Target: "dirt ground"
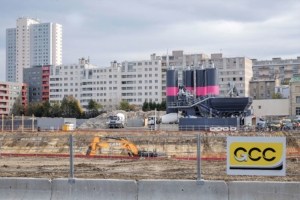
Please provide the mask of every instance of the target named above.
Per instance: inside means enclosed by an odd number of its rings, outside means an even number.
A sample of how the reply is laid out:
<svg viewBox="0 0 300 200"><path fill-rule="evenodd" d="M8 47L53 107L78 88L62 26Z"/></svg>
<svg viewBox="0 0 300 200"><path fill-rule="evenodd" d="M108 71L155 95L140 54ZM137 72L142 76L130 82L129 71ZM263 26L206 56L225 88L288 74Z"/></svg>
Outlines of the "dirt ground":
<svg viewBox="0 0 300 200"><path fill-rule="evenodd" d="M68 149L68 136L70 133L55 132L50 133L0 133L1 151L2 155L0 158L0 177L24 177L47 178L51 179L58 178L69 178L69 174L70 162L68 157L34 156L29 157L17 156L9 156L6 152L23 154L30 153L49 153L51 149L55 153L66 153ZM197 160L181 160L173 156L147 159L143 158L130 159L88 158L74 158L74 178L127 179L133 180L150 179L184 179L197 180ZM186 152L190 152L193 159L192 154L196 152L195 138L196 132L141 132L139 131L130 133L126 132L110 131L112 132L74 132L73 134L78 137L92 136L96 134L114 136L138 136L142 137L151 136L162 136L164 139L152 139L150 146L157 149L162 152L166 152L170 155L187 155ZM226 176L226 161L222 160L218 161L204 160L201 163L201 178L205 180L217 180L234 181L238 180L265 181L300 181L300 159L296 157L287 159L287 176L283 177L263 176ZM202 148L202 153L207 152L211 154L216 152L223 155L226 144L225 139L216 137L209 141L201 141L205 144ZM91 138L78 140L77 147L82 146L82 150L78 150L76 154L84 154ZM143 149L149 144L141 139L130 138ZM289 141L293 147L299 147L299 139ZM39 141L38 151L36 144L37 137L43 138ZM214 136L211 134L202 133L208 137Z"/></svg>
<svg viewBox="0 0 300 200"><path fill-rule="evenodd" d="M197 180L197 164L195 160L156 159L149 160L145 159L132 160L130 159L97 159L75 158L74 163L74 178L109 179L127 179L131 180L152 179L182 179ZM46 178L52 179L57 178L69 178L69 158L47 157L5 157L0 158L0 177L23 177ZM296 160L289 160L287 174L291 173L291 169L296 168L297 170L292 172L298 175L290 175L283 177L242 176L226 176L226 163L222 161L202 161L201 168L202 174L201 178L207 180L216 180L235 181L239 180L264 181L300 181L300 162Z"/></svg>

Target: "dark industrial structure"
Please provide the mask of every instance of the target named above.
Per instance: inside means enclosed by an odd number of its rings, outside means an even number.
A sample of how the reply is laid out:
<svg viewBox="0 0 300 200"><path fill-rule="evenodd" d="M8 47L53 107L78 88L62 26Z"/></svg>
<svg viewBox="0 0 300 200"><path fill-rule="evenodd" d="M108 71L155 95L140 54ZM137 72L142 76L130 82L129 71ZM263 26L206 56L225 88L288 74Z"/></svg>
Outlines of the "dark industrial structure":
<svg viewBox="0 0 300 200"><path fill-rule="evenodd" d="M217 72L213 65L211 68L201 69L196 69L196 70L188 68L183 71L183 85L178 85L178 71L171 68L167 72L167 86L166 90L167 98L167 113L180 113L183 118L179 118L179 130L211 130L212 127L220 129L233 130L237 129L243 124L243 120L249 107L252 103L252 98L248 97L238 98L240 97L225 97L219 98L219 88L217 80ZM196 80L194 81L194 72L196 73ZM194 82L196 82L196 87L194 87Z"/></svg>

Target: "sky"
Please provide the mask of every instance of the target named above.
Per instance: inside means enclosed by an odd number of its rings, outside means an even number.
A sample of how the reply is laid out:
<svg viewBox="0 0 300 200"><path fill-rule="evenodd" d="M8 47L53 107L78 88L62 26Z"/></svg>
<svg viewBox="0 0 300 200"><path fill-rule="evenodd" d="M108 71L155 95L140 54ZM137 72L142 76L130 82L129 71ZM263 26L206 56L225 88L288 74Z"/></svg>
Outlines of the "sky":
<svg viewBox="0 0 300 200"><path fill-rule="evenodd" d="M182 50L186 53L203 53L210 56L211 53L223 53L224 57L246 56L251 59L255 58L259 60L269 60L275 57L280 57L284 59L296 59L300 54L300 0L181 0L56 0L11 0L7 1L1 0L6 3L1 3L0 22L0 81L5 81L6 39L5 32L7 28L15 28L18 16L22 15L34 18L38 18L43 22L54 22L63 25L63 64L77 63L79 58L89 57L91 64L101 67L109 67L111 61L117 60L117 62L150 59L150 54L164 55L173 50Z"/></svg>

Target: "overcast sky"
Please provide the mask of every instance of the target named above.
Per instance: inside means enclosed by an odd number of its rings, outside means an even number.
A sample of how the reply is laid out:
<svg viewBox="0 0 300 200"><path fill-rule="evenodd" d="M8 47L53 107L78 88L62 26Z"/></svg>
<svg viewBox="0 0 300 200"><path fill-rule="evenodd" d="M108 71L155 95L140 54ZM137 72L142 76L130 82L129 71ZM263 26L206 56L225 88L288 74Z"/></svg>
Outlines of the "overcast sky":
<svg viewBox="0 0 300 200"><path fill-rule="evenodd" d="M5 47L6 43L5 32L6 28L15 28L16 19L21 15L38 18L43 22L55 22L63 25L63 64L77 63L79 58L89 56L92 64L102 67L110 66L110 61L117 60L118 62L144 59L149 59L152 53L159 55L165 54L174 50L183 50L187 53L201 53L208 54L222 52L224 56L244 56L261 60L271 59L276 56L286 59L294 59L300 55L300 0L182 0L46 0L9 0L1 3L0 22L0 81L5 81Z"/></svg>

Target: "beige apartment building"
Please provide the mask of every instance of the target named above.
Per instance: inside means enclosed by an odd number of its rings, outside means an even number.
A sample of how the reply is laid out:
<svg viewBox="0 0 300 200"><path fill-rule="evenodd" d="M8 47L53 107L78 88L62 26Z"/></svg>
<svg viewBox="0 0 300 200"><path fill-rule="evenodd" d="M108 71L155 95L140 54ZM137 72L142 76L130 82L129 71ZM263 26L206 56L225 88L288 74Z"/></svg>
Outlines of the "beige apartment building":
<svg viewBox="0 0 300 200"><path fill-rule="evenodd" d="M280 85L280 80L278 79L268 79L256 80L252 79L249 83L250 92L250 96L252 96L254 100L255 99L272 99L272 96L275 92L275 88Z"/></svg>
<svg viewBox="0 0 300 200"><path fill-rule="evenodd" d="M173 52L169 55L164 55L160 58L162 58L161 65L162 63L162 89L161 87L162 95L162 101L166 101L166 71L168 70L168 66L167 65L171 66L175 66L173 67L178 70L178 84L182 84L182 71L188 66L199 67L203 60L208 59L210 58L206 55L201 53L186 53L185 54L183 50L182 50L171 51ZM167 62L167 56L168 58L168 65Z"/></svg>
<svg viewBox="0 0 300 200"><path fill-rule="evenodd" d="M271 60L265 60L259 61L256 59L252 59L253 65L253 78L257 80L260 79L270 79L279 78L282 83L284 82L288 82L291 78L295 76L299 77L300 71L300 56L299 56L295 59L289 59L283 60L280 58L274 58Z"/></svg>
<svg viewBox="0 0 300 200"><path fill-rule="evenodd" d="M299 77L295 77L291 79L289 83L290 87L290 115L294 116L296 115L300 115L300 79Z"/></svg>
<svg viewBox="0 0 300 200"><path fill-rule="evenodd" d="M211 54L211 59L206 59L202 61L203 65L207 67L208 67L208 63L210 62L214 63L214 67L217 69L218 73L218 78L220 90L220 96L225 97L228 93L230 89L228 85L230 83L234 83L238 91L240 97L248 97L250 93L249 92L249 82L251 79L253 75L252 66L252 60L246 57L224 57L223 58L222 53L217 53L215 54Z"/></svg>

